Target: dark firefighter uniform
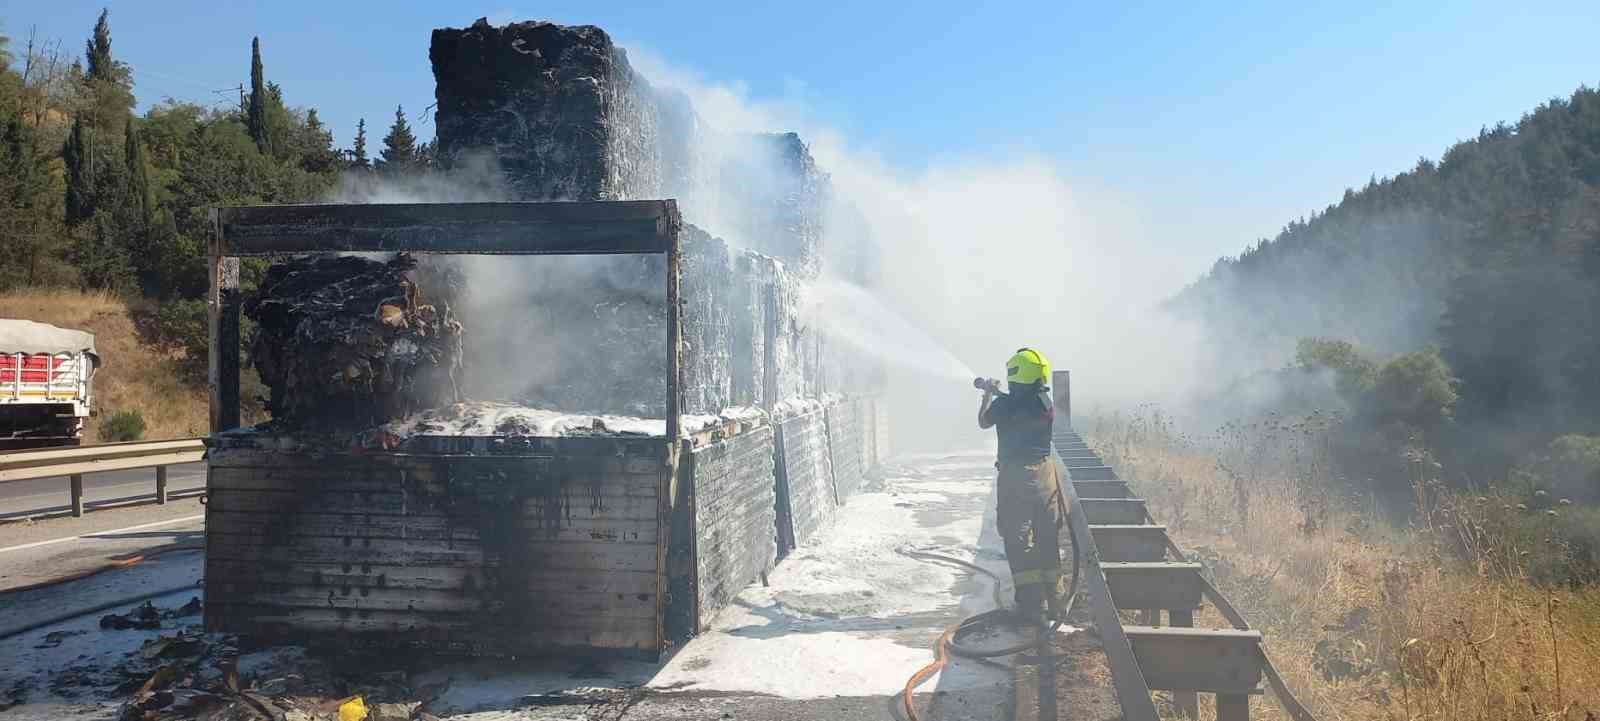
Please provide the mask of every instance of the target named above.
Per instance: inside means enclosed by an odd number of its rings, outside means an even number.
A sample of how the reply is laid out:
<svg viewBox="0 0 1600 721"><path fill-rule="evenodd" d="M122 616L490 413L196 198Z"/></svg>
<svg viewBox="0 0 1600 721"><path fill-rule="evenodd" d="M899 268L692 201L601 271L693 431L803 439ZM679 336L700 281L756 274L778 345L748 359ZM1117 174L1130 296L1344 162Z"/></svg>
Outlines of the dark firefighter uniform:
<svg viewBox="0 0 1600 721"><path fill-rule="evenodd" d="M1007 364L1008 393L998 394L991 401L987 393L979 419L982 428L996 427L998 440L997 474L997 524L1013 579L1018 614L1039 621L1045 606L1054 611L1060 598L1061 568L1059 529L1067 521L1056 468L1050 456L1054 408L1046 381L1049 376L1049 363L1035 350L1023 348Z"/></svg>

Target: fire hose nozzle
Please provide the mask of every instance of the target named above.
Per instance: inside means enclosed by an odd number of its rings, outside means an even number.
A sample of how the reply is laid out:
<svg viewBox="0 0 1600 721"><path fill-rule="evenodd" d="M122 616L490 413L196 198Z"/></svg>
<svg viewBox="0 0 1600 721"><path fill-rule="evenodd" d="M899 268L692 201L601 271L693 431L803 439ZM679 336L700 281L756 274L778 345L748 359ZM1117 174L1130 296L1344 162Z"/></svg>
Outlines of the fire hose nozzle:
<svg viewBox="0 0 1600 721"><path fill-rule="evenodd" d="M997 393L1001 391L1000 381L996 379L988 379L980 377L974 379L973 384L974 388L981 390L985 390Z"/></svg>

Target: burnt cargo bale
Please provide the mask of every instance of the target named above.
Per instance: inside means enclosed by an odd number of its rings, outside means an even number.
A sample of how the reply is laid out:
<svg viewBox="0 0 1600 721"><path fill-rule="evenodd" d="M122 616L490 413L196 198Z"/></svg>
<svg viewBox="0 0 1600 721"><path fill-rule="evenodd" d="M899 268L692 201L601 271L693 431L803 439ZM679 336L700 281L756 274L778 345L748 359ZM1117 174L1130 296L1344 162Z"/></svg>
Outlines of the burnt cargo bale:
<svg viewBox="0 0 1600 721"><path fill-rule="evenodd" d="M734 405L755 405L754 398L736 398L734 374L737 366L734 356L751 352L735 343L733 317L745 299L738 294L740 281L731 251L726 243L693 226L685 225L682 234L684 253L680 264L682 299L683 401L685 413L714 414ZM663 355L666 347L664 341L661 346Z"/></svg>
<svg viewBox="0 0 1600 721"><path fill-rule="evenodd" d="M775 343L773 348L776 397L779 401L795 398L818 399L823 394L820 360L820 336L800 311L807 288L804 280L790 273L779 273L774 281Z"/></svg>
<svg viewBox="0 0 1600 721"><path fill-rule="evenodd" d="M514 655L561 650L602 650L654 658L663 650L663 551L667 460L665 439L569 438L529 439L512 453L485 455L304 453L269 449L288 439L248 431L210 439L206 529L205 624L209 631L241 634L264 641L392 648L411 645L451 653Z"/></svg>
<svg viewBox="0 0 1600 721"><path fill-rule="evenodd" d="M423 289L416 261L403 253L386 262L353 256L307 256L271 265L256 294L245 303L243 312L257 324L249 356L271 394L266 405L278 427L337 430L369 427L459 399L458 377L462 363L462 325L453 317L446 273L428 275L435 287ZM441 291L431 303L430 292Z"/></svg>
<svg viewBox="0 0 1600 721"><path fill-rule="evenodd" d="M683 94L652 88L629 64L625 55L600 28L528 22L495 27L481 20L469 28L435 30L430 53L436 80L438 143L446 159L485 152L497 162L514 197L522 200L676 198L684 213L683 258L686 413L715 413L730 405L771 404L790 397L814 397L819 391L819 346L798 319L801 284L819 268L822 209L827 183L803 142L793 134L723 134L705 126ZM541 358L538 387L487 394L573 411L658 415L665 411L661 394L647 392L664 381L665 334L654 332L665 321L664 296L638 290L661 287L661 265L652 259L595 258L587 272L551 283L530 281L511 307L523 307L558 338L538 353L519 351L511 334L485 329L480 355L495 358ZM565 335L581 335L587 357L603 359L603 367L544 362ZM600 291L616 291L609 300L596 301Z"/></svg>
<svg viewBox="0 0 1600 721"><path fill-rule="evenodd" d="M429 54L436 82L436 121L438 149L447 160L475 152L492 152L515 195L524 200L595 200L663 197L655 102L648 85L632 70L624 53L600 27L564 26L546 22L521 22L495 27L482 18L466 29L442 28L433 31Z"/></svg>
<svg viewBox="0 0 1600 721"><path fill-rule="evenodd" d="M496 161L514 197L525 200L677 199L685 219L746 248L786 260L797 274L813 278L820 268L823 213L830 183L803 142L795 133L731 133L706 126L683 93L656 88L631 67L626 54L601 28L534 21L495 26L482 19L467 28L434 29L429 52L435 79L437 143L446 164L485 153Z"/></svg>
<svg viewBox="0 0 1600 721"><path fill-rule="evenodd" d="M774 472L775 434L771 427L761 427L693 451L690 457L691 510L694 520L695 567L696 631L704 631L717 612L729 605L742 589L763 578L776 563L776 496Z"/></svg>
<svg viewBox="0 0 1600 721"><path fill-rule="evenodd" d="M712 190L716 198L704 200L690 196L685 202L685 212L692 220L700 210L716 220L712 227L748 249L785 260L793 272L805 278L815 278L822 265L823 206L829 178L820 171L807 145L793 132L729 135L718 138L724 149Z"/></svg>
<svg viewBox="0 0 1600 721"><path fill-rule="evenodd" d="M815 411L783 420L777 428L779 516L778 521L779 537L785 553L819 537L832 525L837 513L837 498L828 447L828 440L823 411Z"/></svg>
<svg viewBox="0 0 1600 721"><path fill-rule="evenodd" d="M805 283L776 258L744 249L730 248L727 242L686 225L684 236L685 255L682 267L685 389L685 412L712 414L731 406L771 407L784 399L816 397L820 392L817 376L820 371L815 332L800 316Z"/></svg>
<svg viewBox="0 0 1600 721"><path fill-rule="evenodd" d="M785 399L814 397L819 390L815 376L816 366L808 363L808 351L815 347L815 341L801 316L803 285L782 263L773 257L740 249L733 256L729 315L732 343L730 363L732 405L755 405L769 409Z"/></svg>

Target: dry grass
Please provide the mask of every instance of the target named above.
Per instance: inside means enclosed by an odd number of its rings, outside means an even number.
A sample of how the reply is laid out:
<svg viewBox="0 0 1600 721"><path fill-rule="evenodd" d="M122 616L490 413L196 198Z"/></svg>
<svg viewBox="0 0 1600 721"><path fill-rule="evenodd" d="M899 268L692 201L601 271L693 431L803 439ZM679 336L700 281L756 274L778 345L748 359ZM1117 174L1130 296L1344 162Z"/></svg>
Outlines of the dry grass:
<svg viewBox="0 0 1600 721"><path fill-rule="evenodd" d="M1089 440L1151 503L1153 516L1169 525L1178 543L1204 564L1216 585L1266 637L1268 649L1290 686L1322 721L1365 719L1451 720L1552 719L1583 721L1600 715L1600 590L1538 587L1504 561L1520 551L1482 543L1463 549L1453 524L1466 522L1446 494L1423 489L1424 507L1440 510L1403 529L1384 522L1365 504L1331 498L1318 480L1314 454L1264 452L1255 466L1240 461L1246 454L1210 451L1175 434L1163 423L1137 419L1101 419ZM1253 719L1287 719L1269 696L1253 701ZM1225 627L1220 617L1208 611L1197 618L1197 625ZM1297 458L1300 468L1282 461Z"/></svg>
<svg viewBox="0 0 1600 721"><path fill-rule="evenodd" d="M84 442L96 442L98 420L118 411L135 410L142 414L146 422L146 438L155 439L201 435L208 429L208 402L204 391L180 382L171 359L141 343L128 305L115 295L54 289L31 289L0 293L0 318L27 319L95 333L97 349L103 364L95 378L95 416L88 422Z"/></svg>

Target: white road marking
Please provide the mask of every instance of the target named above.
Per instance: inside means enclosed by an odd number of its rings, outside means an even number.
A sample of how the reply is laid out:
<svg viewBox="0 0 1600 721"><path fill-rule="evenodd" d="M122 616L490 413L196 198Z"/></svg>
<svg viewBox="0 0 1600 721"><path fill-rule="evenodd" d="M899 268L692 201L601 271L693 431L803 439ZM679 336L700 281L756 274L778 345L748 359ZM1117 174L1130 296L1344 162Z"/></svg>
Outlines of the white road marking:
<svg viewBox="0 0 1600 721"><path fill-rule="evenodd" d="M82 539L90 539L98 537L171 525L205 519L204 513L169 520L149 523L69 537L48 540L8 547L0 548L0 553L34 548Z"/></svg>

